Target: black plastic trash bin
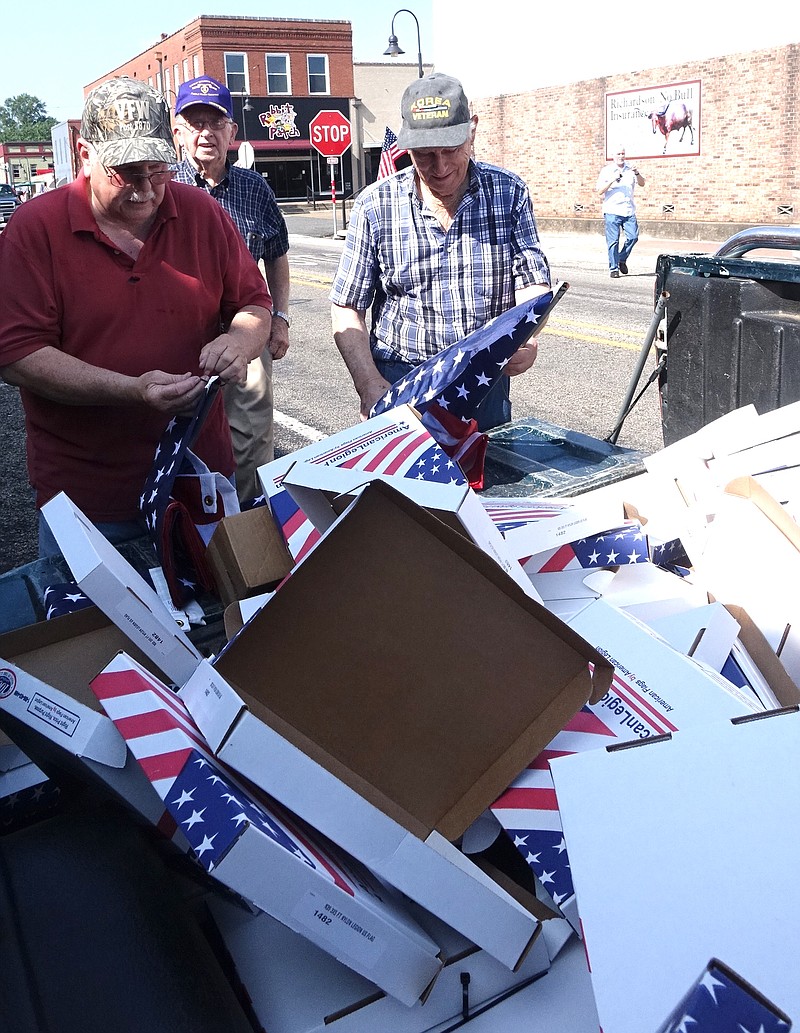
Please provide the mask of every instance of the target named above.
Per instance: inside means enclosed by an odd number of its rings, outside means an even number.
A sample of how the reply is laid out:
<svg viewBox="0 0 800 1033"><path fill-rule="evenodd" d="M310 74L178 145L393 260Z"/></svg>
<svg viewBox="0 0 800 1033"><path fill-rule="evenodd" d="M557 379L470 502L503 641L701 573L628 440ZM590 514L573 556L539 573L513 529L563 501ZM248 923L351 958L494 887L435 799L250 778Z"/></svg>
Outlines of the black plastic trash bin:
<svg viewBox="0 0 800 1033"><path fill-rule="evenodd" d="M756 227L733 236L716 254L660 255L656 268L656 297L667 290L665 346L668 360L659 380L665 445L693 433L715 419L741 406L752 404L762 413L800 399L800 262L795 254L781 260L744 258L749 251L766 248L800 252L800 227Z"/></svg>

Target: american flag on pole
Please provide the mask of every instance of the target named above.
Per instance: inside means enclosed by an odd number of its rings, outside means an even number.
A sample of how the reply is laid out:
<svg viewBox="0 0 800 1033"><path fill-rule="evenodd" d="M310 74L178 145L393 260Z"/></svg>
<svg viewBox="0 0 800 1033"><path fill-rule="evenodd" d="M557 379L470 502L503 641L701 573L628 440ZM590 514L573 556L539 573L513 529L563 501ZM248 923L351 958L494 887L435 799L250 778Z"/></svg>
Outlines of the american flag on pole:
<svg viewBox="0 0 800 1033"><path fill-rule="evenodd" d="M371 415L377 415L400 404L409 404L422 413L434 403L464 421L473 418L477 407L503 373L504 368L517 350L533 333L554 298L549 291L502 313L461 340L445 348L436 355L422 362L404 378L392 385L387 393L372 406Z"/></svg>
<svg viewBox="0 0 800 1033"><path fill-rule="evenodd" d="M732 970L716 959L711 959L705 971L656 1033L784 1033L791 1029L791 1020Z"/></svg>
<svg viewBox="0 0 800 1033"><path fill-rule="evenodd" d="M388 127L386 127L381 152L379 167L377 177L377 181L394 174L397 170L396 163L398 159L408 152L404 149L397 148L397 135Z"/></svg>

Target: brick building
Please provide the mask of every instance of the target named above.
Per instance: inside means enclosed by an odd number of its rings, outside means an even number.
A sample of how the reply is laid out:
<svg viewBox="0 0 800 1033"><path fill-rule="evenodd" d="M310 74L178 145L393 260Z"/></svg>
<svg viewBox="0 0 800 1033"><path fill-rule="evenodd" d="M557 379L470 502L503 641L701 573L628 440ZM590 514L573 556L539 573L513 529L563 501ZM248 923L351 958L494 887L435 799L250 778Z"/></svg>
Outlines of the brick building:
<svg viewBox="0 0 800 1033"><path fill-rule="evenodd" d="M0 144L0 182L10 183L18 190L33 192L52 185L53 151L49 142L39 141L7 141Z"/></svg>
<svg viewBox="0 0 800 1033"><path fill-rule="evenodd" d="M256 170L266 175L278 199L305 198L309 191L318 192L331 184L328 165L310 145L308 124L319 110L332 109L351 117L354 93L351 25L349 21L202 15L172 34L164 34L154 45L85 87L84 93L112 76L128 76L143 80L162 92L173 106L178 87L185 81L205 73L227 84L234 98L234 115L239 127L237 145L247 140L254 148ZM353 164L361 159L358 147L338 166L337 191L353 191Z"/></svg>
<svg viewBox="0 0 800 1033"><path fill-rule="evenodd" d="M800 179L797 172L800 153L800 44L694 60L473 101L473 109L481 118L475 147L479 158L513 169L529 183L539 223L552 228L597 230L600 206L594 183L615 142L623 142L647 181L644 188L637 188L637 211L645 232L666 237L683 236L695 239L723 239L740 228L760 224L786 225L800 222ZM667 138L650 128L646 100L662 104L673 94L682 95L690 89L694 100L693 146L677 132ZM612 129L611 118L629 102L630 121L622 132Z"/></svg>

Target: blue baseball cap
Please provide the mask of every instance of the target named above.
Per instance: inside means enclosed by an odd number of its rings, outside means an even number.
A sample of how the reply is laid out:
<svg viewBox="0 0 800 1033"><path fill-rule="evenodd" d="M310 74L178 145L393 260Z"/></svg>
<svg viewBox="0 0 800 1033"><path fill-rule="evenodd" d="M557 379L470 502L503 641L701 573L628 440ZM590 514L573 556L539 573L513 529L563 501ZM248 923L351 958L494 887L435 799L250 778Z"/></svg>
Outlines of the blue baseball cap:
<svg viewBox="0 0 800 1033"><path fill-rule="evenodd" d="M206 76L201 76L181 84L178 91L175 106L175 115L179 114L189 106L202 104L216 108L232 119L233 115L231 95L227 87L213 78Z"/></svg>

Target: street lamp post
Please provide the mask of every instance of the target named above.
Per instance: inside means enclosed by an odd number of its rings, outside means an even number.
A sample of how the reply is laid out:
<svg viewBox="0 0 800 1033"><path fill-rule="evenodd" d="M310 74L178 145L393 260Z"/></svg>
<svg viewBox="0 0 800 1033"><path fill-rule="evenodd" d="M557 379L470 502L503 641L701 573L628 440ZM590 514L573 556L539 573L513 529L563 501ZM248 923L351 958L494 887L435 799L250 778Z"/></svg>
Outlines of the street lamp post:
<svg viewBox="0 0 800 1033"><path fill-rule="evenodd" d="M164 95L163 70L163 55L161 51L156 51L153 55L157 62L159 67L158 78L158 89L162 96Z"/></svg>
<svg viewBox="0 0 800 1033"><path fill-rule="evenodd" d="M421 79L424 75L421 52L421 41L419 23L415 14L410 9L400 9L393 14L391 25L391 31L389 39L389 46L384 52L384 56L397 56L405 53L398 45L398 39L394 32L394 21L398 13L409 13L415 21L418 41L418 74Z"/></svg>

